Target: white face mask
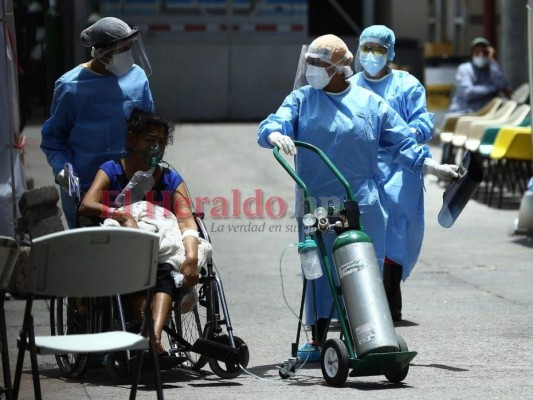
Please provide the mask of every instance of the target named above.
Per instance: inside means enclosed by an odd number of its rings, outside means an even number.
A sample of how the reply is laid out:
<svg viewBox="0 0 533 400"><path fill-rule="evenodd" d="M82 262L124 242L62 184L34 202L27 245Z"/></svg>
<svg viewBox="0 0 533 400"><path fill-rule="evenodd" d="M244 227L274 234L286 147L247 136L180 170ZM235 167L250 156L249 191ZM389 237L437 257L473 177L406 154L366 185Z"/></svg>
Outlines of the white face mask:
<svg viewBox="0 0 533 400"><path fill-rule="evenodd" d="M306 77L308 82L313 88L318 89L322 89L328 85L331 79L326 69L326 68L316 66L312 65L308 65L306 71Z"/></svg>
<svg viewBox="0 0 533 400"><path fill-rule="evenodd" d="M117 76L121 76L125 74L130 70L134 63L133 57L131 53L131 49L117 54L114 54L109 62L106 66L106 69L112 73Z"/></svg>
<svg viewBox="0 0 533 400"><path fill-rule="evenodd" d="M369 75L373 77L377 75L385 66L387 62L387 54L382 55L378 54L375 55L371 52L367 53L360 53L360 60L361 64L365 70Z"/></svg>
<svg viewBox="0 0 533 400"><path fill-rule="evenodd" d="M482 56L474 56L472 60L472 61L476 67L481 68L485 67L487 66L489 62L488 57Z"/></svg>

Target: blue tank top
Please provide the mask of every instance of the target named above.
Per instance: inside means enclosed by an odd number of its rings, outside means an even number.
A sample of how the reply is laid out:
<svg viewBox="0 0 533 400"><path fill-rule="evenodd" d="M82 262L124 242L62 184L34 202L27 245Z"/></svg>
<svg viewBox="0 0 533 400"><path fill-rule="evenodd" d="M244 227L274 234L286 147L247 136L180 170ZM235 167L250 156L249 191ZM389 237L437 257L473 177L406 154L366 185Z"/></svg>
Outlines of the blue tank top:
<svg viewBox="0 0 533 400"><path fill-rule="evenodd" d="M183 180L179 173L168 168L163 168L159 181L156 182L150 193L146 195L146 200L163 207L173 212L173 205L172 197L174 193ZM129 181L126 177L120 161L112 160L106 162L99 167L104 171L110 180L108 199L102 199L110 204L114 204L115 199Z"/></svg>

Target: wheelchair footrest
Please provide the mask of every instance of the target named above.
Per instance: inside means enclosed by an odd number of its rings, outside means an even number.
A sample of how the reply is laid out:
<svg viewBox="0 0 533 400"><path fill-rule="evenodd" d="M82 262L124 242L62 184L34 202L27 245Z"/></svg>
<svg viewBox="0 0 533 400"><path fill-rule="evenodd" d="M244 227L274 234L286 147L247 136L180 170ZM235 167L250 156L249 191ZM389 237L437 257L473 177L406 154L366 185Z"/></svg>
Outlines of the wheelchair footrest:
<svg viewBox="0 0 533 400"><path fill-rule="evenodd" d="M246 345L243 344L236 348L229 345L219 343L215 341L198 338L192 346L191 351L198 353L225 363L240 364L244 358L246 353Z"/></svg>

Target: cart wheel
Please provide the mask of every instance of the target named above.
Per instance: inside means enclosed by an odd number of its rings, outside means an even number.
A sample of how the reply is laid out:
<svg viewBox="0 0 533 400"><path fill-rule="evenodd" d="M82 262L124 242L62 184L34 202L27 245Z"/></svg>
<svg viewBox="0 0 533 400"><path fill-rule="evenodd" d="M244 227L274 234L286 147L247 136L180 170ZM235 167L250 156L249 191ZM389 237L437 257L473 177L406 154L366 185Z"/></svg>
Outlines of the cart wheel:
<svg viewBox="0 0 533 400"><path fill-rule="evenodd" d="M243 370L242 371L241 367L246 368L248 364L249 360L249 352L248 348L243 340L237 336L233 336L236 348L244 344L244 353L240 364L229 363L225 363L221 361L214 359L209 359L209 365L211 369L215 374L221 378L226 379L232 379L237 377L242 374ZM214 337L213 340L219 343L226 345L231 345L230 339L228 335L219 335L221 336Z"/></svg>
<svg viewBox="0 0 533 400"><path fill-rule="evenodd" d="M399 370L390 370L384 375L389 381L394 383L398 383L404 380L408 374L409 368L409 363L403 369ZM397 339L399 346L401 352L405 352L408 351L408 347L405 341L402 336L397 335Z"/></svg>
<svg viewBox="0 0 533 400"><path fill-rule="evenodd" d="M286 365L282 364L281 365L279 371L278 369L279 376L283 379L287 379L293 376L296 370L294 365L291 367L289 371L288 371L283 367Z"/></svg>
<svg viewBox="0 0 533 400"><path fill-rule="evenodd" d="M346 346L342 340L338 339L330 339L325 342L321 355L321 367L323 376L327 383L332 386L342 386L346 381L349 370L349 355Z"/></svg>

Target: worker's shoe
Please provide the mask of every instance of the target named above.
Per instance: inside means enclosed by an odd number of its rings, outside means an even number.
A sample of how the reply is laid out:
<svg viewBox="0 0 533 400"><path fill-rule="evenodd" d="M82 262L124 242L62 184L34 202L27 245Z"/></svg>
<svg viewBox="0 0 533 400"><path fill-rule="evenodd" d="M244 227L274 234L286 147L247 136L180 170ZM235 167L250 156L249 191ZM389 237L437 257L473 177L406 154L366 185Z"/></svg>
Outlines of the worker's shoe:
<svg viewBox="0 0 533 400"><path fill-rule="evenodd" d="M310 363L320 362L321 350L317 343L306 343L300 346L298 350L297 355L301 362L312 362Z"/></svg>

